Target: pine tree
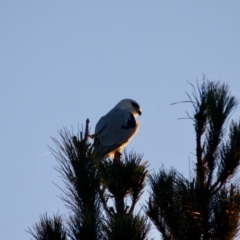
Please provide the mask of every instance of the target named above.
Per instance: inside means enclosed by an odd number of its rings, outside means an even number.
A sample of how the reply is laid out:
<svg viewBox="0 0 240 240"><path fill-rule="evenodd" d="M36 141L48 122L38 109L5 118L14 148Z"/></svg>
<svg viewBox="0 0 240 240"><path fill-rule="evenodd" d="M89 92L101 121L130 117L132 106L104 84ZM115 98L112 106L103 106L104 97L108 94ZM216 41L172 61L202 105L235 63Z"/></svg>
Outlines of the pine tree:
<svg viewBox="0 0 240 240"><path fill-rule="evenodd" d="M60 141L54 138L57 150L51 149L58 162L56 169L62 177L65 186L61 197L66 206L71 211L65 222L59 214L49 218L46 214L40 217L40 221L27 230L35 240L147 240L151 227L148 219L150 219L160 233L162 240L233 240L238 236L239 230L240 198L239 179L235 178L240 161L240 121L232 121L229 126L229 118L238 104L238 100L230 94L228 85L213 81L203 81L202 85L195 90L188 97L194 108L194 115L190 117L193 121L196 135L196 160L192 177L188 180L174 168L167 170L163 167L157 173L149 174L147 170L148 164L142 161L142 156L134 153L122 155L121 161L97 158L92 145L89 141L89 121L87 120L85 128L76 135L72 134L66 129L60 131ZM145 212L136 212L135 206L143 194L147 176L150 188L148 201L144 207Z"/></svg>
<svg viewBox="0 0 240 240"><path fill-rule="evenodd" d="M53 219L46 216L40 218L40 222L35 224L28 232L37 240L112 240L147 240L150 229L150 225L146 217L139 212L135 213L135 206L142 194L146 183L147 169L147 163L142 163L142 156L133 153L124 155L120 162L108 159L98 159L95 154L92 146L89 142L89 122L87 119L85 130L80 131L77 136L73 135L66 129L60 131L61 142L54 138L57 150L51 149L57 160L59 165L55 168L62 176L65 187L63 191L62 199L66 206L71 212L68 220L64 223L60 216L54 216Z"/></svg>
<svg viewBox="0 0 240 240"><path fill-rule="evenodd" d="M160 232L164 240L228 240L237 238L239 230L240 198L239 191L239 179L232 180L235 175L240 162L240 122L232 121L227 132L227 124L233 110L237 107L238 103L235 97L231 96L228 86L219 82L209 81L204 81L202 85L196 90L193 86L194 91L192 95L188 95L189 99L193 106L195 111L194 116L190 118L193 119L196 136L196 152L195 175L189 180L174 169L168 171L164 168L160 169L159 173L155 173L149 176L150 189L151 188L149 201L146 207L146 213Z"/></svg>

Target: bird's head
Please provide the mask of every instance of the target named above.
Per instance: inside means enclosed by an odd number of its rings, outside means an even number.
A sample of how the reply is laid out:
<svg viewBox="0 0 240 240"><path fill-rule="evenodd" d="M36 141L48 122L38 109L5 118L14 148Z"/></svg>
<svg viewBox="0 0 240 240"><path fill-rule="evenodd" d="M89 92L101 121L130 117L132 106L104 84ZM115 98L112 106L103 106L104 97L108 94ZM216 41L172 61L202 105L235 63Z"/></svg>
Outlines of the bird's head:
<svg viewBox="0 0 240 240"><path fill-rule="evenodd" d="M116 106L116 108L118 108L126 110L130 112L136 117L137 115L141 115L142 113L142 111L140 105L135 101L131 99L124 99L120 101Z"/></svg>

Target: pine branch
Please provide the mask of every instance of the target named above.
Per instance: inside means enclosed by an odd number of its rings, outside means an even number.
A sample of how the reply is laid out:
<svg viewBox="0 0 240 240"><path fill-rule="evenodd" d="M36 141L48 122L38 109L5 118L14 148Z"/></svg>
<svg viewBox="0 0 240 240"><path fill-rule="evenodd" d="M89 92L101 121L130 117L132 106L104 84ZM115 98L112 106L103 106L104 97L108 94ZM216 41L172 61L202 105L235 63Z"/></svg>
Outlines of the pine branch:
<svg viewBox="0 0 240 240"><path fill-rule="evenodd" d="M99 169L100 169L102 185L104 189L108 191L110 196L115 199L115 207L116 213L123 214L133 212L136 203L139 199L143 192L145 185L145 180L147 173L147 164L145 163L141 164L142 157L135 154L130 154L128 157L125 152L125 158L121 161L116 164L114 161L108 160L103 160L100 164ZM127 196L131 196L132 202L130 209L124 204L124 200Z"/></svg>
<svg viewBox="0 0 240 240"><path fill-rule="evenodd" d="M105 236L104 240L146 240L150 230L150 225L147 221L146 217L141 216L138 214L135 216L127 214L121 216L117 216L111 219L107 223L104 227L105 235Z"/></svg>
<svg viewBox="0 0 240 240"><path fill-rule="evenodd" d="M62 199L66 205L72 212L69 221L69 237L73 240L92 240L101 239L102 234L101 231L101 226L103 219L101 211L101 200L99 194L100 182L98 170L95 157L92 152L92 146L88 143L89 127L89 119L86 123L85 131L79 132L78 136L74 136L67 130L60 131L61 142L55 139L53 139L57 147L57 151L51 149L59 164L55 169L61 174L65 187L63 191Z"/></svg>
<svg viewBox="0 0 240 240"><path fill-rule="evenodd" d="M36 224L30 229L29 227L27 232L31 234L34 238L36 240L67 240L67 232L65 227L63 224L61 217L56 215L51 218L47 216L47 214L40 216L40 222Z"/></svg>
<svg viewBox="0 0 240 240"><path fill-rule="evenodd" d="M99 167L101 178L102 190L100 195L103 203L104 208L107 214L107 218L103 227L107 240L113 239L115 240L120 239L133 240L131 239L142 240L146 240L151 225L147 221L147 219L139 214L135 215L133 213L136 204L143 192L145 185L145 180L147 173L147 163L141 163L142 156L134 154L127 155L126 152L121 160L122 161L103 160L100 162ZM107 202L109 198L113 199L113 206L108 206ZM131 202L129 207L126 203L126 199L130 197Z"/></svg>
<svg viewBox="0 0 240 240"><path fill-rule="evenodd" d="M153 174L149 176L149 182L151 191L150 194L150 199L145 209L147 214L154 223L159 230L165 239L175 239L179 240L184 239L197 239L200 235L200 230L197 226L197 223L201 217L199 213L200 211L200 203L199 195L194 182L190 182L186 179L180 174L173 169L168 172L161 168L158 174Z"/></svg>
<svg viewBox="0 0 240 240"><path fill-rule="evenodd" d="M229 182L234 175L240 163L240 121L231 123L228 139L225 138L228 120L232 113L238 105L238 100L230 94L228 86L219 82L204 80L201 86L197 85L197 89L191 84L193 88L192 95L187 94L189 100L192 104L195 111L193 118L189 117L190 119L194 119L194 124L196 135L196 175L190 182L186 179L174 169L168 172L162 168L158 174L153 174L149 175L150 193L151 196L146 207L146 212L159 231L161 232L163 239L192 240L192 239L201 240L233 240L238 234L239 230L240 202L240 197L239 182L229 184Z"/></svg>
<svg viewBox="0 0 240 240"><path fill-rule="evenodd" d="M235 174L236 170L240 163L240 120L238 123L233 121L232 121L229 134L228 139L226 143L222 145L222 148L220 153L221 159L217 178L216 182L212 185L211 190L211 191L216 192L226 183L227 179L228 179Z"/></svg>

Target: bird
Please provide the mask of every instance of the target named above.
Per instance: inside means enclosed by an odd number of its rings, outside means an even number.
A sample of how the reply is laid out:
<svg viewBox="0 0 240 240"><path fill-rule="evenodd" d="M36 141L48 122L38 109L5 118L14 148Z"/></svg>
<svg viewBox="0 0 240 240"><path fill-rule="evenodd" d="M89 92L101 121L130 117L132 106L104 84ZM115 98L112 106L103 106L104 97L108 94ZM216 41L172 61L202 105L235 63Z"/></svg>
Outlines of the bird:
<svg viewBox="0 0 240 240"><path fill-rule="evenodd" d="M102 158L106 158L111 157L120 159L123 148L127 145L137 132L139 128L139 122L136 121L136 116L143 114L140 105L135 101L131 99L123 99L112 109L105 115L100 118L95 127L95 133L91 137L95 139L93 145L97 156Z"/></svg>

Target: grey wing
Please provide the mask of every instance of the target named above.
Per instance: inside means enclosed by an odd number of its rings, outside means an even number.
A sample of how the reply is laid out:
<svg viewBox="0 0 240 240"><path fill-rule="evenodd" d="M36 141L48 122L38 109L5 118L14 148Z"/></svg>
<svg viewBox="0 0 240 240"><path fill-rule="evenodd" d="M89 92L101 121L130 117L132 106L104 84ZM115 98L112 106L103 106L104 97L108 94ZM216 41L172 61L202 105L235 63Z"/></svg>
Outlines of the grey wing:
<svg viewBox="0 0 240 240"><path fill-rule="evenodd" d="M96 126L95 132L96 136L99 140L101 145L105 147L107 153L112 151L128 141L136 132L138 128L138 125L134 117L130 112L123 110L114 110L112 111L111 111L106 115L100 119Z"/></svg>
<svg viewBox="0 0 240 240"><path fill-rule="evenodd" d="M102 116L96 125L95 128L95 135L101 134L99 133L102 131L105 126L105 116L103 116L103 118Z"/></svg>

